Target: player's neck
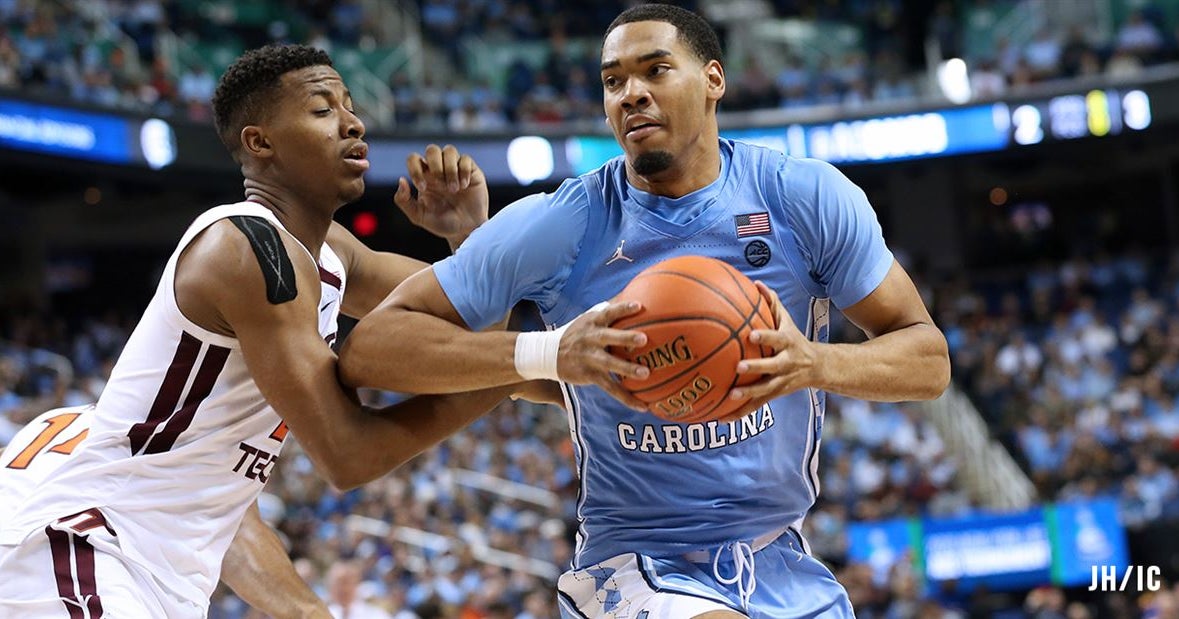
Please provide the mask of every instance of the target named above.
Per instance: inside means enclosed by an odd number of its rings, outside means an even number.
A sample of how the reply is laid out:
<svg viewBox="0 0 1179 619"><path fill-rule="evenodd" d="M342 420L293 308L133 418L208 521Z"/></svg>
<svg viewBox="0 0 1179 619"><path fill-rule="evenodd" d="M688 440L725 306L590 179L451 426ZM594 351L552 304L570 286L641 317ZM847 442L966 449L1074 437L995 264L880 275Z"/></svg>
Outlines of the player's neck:
<svg viewBox="0 0 1179 619"><path fill-rule="evenodd" d="M698 144L691 150L677 158L671 167L662 172L646 176L639 175L627 161L626 169L628 182L637 189L651 194L673 198L678 198L703 188L716 181L720 174L721 158L717 140L715 136L706 144Z"/></svg>
<svg viewBox="0 0 1179 619"><path fill-rule="evenodd" d="M274 186L245 179L245 195L247 200L264 206L273 212L285 229L303 244L313 255L317 256L326 239L327 233L332 221L332 213L325 209L316 208L292 197L289 193Z"/></svg>

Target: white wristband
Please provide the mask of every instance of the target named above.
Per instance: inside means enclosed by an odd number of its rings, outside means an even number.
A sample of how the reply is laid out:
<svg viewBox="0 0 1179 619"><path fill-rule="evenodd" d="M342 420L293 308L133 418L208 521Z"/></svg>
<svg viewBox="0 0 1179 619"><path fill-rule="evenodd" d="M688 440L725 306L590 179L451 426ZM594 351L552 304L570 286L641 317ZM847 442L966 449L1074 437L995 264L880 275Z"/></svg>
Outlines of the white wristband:
<svg viewBox="0 0 1179 619"><path fill-rule="evenodd" d="M539 379L558 380L558 353L561 339L568 325L550 331L522 332L518 334L515 345L514 360L516 370L523 379L530 380Z"/></svg>

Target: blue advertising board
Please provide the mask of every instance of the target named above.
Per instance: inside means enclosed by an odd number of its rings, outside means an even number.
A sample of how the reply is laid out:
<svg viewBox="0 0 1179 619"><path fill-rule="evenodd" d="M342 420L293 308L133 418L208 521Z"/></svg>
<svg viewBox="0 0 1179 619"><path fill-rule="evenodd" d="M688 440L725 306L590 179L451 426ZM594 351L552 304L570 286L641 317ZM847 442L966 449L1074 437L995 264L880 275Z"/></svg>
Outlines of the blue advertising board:
<svg viewBox="0 0 1179 619"><path fill-rule="evenodd" d="M1052 583L1066 587L1091 583L1094 567L1115 566L1120 572L1129 562L1125 532L1117 517L1117 503L1112 498L1052 505L1014 513L978 513L952 518L929 517L852 523L848 526L849 560L869 565L877 575L885 574L898 561L908 561L925 580L927 592L936 592L943 583L954 582L958 591L965 592L982 585L992 590L1011 590Z"/></svg>

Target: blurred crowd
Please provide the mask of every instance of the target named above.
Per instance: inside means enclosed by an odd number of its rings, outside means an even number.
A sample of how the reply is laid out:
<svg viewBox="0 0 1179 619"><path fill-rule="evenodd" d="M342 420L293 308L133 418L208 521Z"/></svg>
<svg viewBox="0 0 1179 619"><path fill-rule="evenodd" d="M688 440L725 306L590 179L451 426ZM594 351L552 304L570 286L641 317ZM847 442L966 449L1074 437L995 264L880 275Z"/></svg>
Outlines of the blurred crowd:
<svg viewBox="0 0 1179 619"><path fill-rule="evenodd" d="M921 286L950 342L956 384L970 395L992 428L1033 479L1043 500L1115 496L1129 528L1179 516L1179 272L1179 256L1164 262L1136 252L1038 264L1021 276L973 281L963 277ZM554 616L553 577L570 558L577 484L565 414L554 407L506 402L471 427L397 471L356 491L340 493L323 483L295 444L289 445L262 501L263 514L284 536L301 573L325 599L381 617L537 618ZM1109 605L1089 606L1053 587L1011 596L928 595L907 559L886 567L849 563L846 531L849 522L915 515L961 515L977 507L956 480L958 466L929 421L908 404L875 404L830 395L822 449L822 495L803 528L815 552L833 566L863 617L1166 617L1179 598L1168 589L1138 601L1126 599L1124 613ZM8 317L0 325L0 445L22 424L47 407L94 401L133 323L131 316L110 312L97 318L78 321L29 314ZM248 617L242 603L225 591L215 600L214 617ZM852 326L840 321L832 326L837 339L856 340ZM390 403L394 395L368 391L364 396L372 404ZM1144 616L1135 604L1160 611Z"/></svg>
<svg viewBox="0 0 1179 619"><path fill-rule="evenodd" d="M1043 497L1060 500L1111 495L1120 498L1124 522L1132 528L1162 518L1179 518L1179 333L1179 254L1161 264L1133 251L1122 255L1102 255L1034 266L1021 281L991 285L989 291L961 280L948 284L937 310L951 344L956 381L970 391L995 431L1024 464Z"/></svg>
<svg viewBox="0 0 1179 619"><path fill-rule="evenodd" d="M967 63L974 98L999 97L1039 82L1083 76L1131 77L1148 65L1179 59L1179 31L1153 3L1139 4L1110 34L1044 25L1028 40L1015 43L999 34L981 44L967 45L967 25L992 19L1019 2L1012 0L980 0L971 3L943 0L921 14L901 0L777 0L771 3L777 17L856 26L861 43L842 51L817 54L795 47L777 64L778 52L727 59L729 91L723 106L728 110L830 106L853 109L867 102L905 99L937 93L927 78L925 48L912 42L934 40L942 58L962 57ZM237 51L271 42L303 42L332 51L390 49L397 44L381 20L396 19L359 0L274 0L255 4L275 14L239 20L241 10L210 0L5 0L0 2L0 88L159 115L178 115L206 123L219 67L164 52L163 33L187 44L224 44ZM403 66L377 78L387 81L393 104L392 118L398 129L426 132L472 133L545 128L560 123L601 124L600 86L594 45L612 18L629 3L619 0L572 4L546 0L422 0L415 8L425 43L440 60L415 77ZM476 69L480 48L538 43L540 52L522 52L490 76Z"/></svg>

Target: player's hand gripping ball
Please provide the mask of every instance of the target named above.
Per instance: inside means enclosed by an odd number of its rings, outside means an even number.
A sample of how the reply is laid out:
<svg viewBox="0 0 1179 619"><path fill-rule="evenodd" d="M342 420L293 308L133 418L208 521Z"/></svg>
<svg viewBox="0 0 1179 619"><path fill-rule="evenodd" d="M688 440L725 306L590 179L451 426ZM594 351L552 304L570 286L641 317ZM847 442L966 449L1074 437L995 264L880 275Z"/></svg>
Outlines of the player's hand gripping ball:
<svg viewBox="0 0 1179 619"><path fill-rule="evenodd" d="M731 388L756 382L762 376L753 374L737 375L736 368L740 360L772 356L772 350L749 343L749 334L754 330L776 328L769 303L746 276L720 260L696 256L684 256L663 261L645 269L628 284L615 299L640 302L643 307L639 312L616 321L612 328L643 331L647 336L647 345L633 350L611 346L610 353L650 368L649 378L643 380L624 378L621 385L647 404L652 414L673 422L692 423L724 418L738 411L748 401L728 399Z"/></svg>

